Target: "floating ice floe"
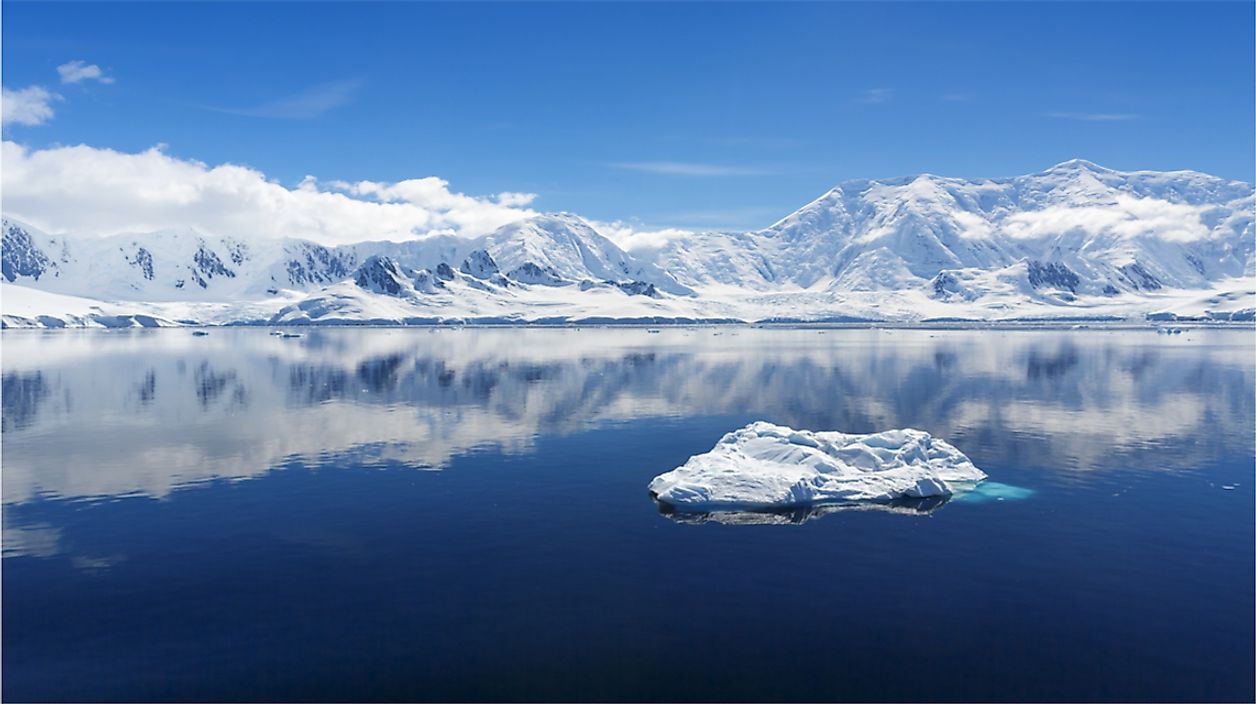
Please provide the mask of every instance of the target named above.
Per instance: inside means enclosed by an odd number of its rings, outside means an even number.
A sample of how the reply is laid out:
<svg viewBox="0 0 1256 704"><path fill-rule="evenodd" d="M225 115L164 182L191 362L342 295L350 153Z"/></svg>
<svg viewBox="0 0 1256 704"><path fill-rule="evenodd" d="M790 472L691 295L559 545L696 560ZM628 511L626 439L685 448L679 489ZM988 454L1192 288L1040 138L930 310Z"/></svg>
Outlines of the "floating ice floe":
<svg viewBox="0 0 1256 704"><path fill-rule="evenodd" d="M726 434L711 451L691 457L684 465L653 478L648 489L668 514L698 513L713 514L731 511L776 511L838 505L864 504L919 513L935 508L954 494L970 490L987 476L955 447L920 430L902 429L864 435L800 430L760 421Z"/></svg>

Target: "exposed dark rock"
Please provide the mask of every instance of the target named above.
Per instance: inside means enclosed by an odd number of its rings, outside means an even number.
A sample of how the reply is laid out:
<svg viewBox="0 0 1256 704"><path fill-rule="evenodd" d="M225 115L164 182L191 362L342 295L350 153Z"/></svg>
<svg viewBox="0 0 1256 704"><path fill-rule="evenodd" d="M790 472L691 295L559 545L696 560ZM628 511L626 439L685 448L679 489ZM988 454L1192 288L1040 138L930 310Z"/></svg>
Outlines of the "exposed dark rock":
<svg viewBox="0 0 1256 704"><path fill-rule="evenodd" d="M42 251L37 247L27 231L15 225L7 224L3 234L3 251L0 257L0 270L7 281L12 282L19 277L29 277L37 280L51 268L55 268L56 264Z"/></svg>
<svg viewBox="0 0 1256 704"><path fill-rule="evenodd" d="M153 262L151 253L143 247L138 247L133 257L127 257L126 260L129 264L138 268L146 280L153 280L154 276Z"/></svg>
<svg viewBox="0 0 1256 704"><path fill-rule="evenodd" d="M1049 287L1076 293L1076 289L1080 282L1080 277L1065 265L1060 263L1045 263L1035 260L1029 260L1027 264L1029 284L1035 288Z"/></svg>
<svg viewBox="0 0 1256 704"><path fill-rule="evenodd" d="M1201 275L1206 275L1206 270L1203 261L1198 257L1192 254L1186 254L1185 257L1195 270Z"/></svg>
<svg viewBox="0 0 1256 704"><path fill-rule="evenodd" d="M240 242L228 241L227 243L229 257L234 264L241 265L248 257L248 249L246 244Z"/></svg>
<svg viewBox="0 0 1256 704"><path fill-rule="evenodd" d="M202 242L193 258L196 268L193 275L202 289L207 287L206 279L211 279L217 276L233 278L237 275L234 271L226 267L216 253L206 247Z"/></svg>
<svg viewBox="0 0 1256 704"><path fill-rule="evenodd" d="M337 253L325 247L310 243L301 243L286 264L287 275L290 283L297 286L310 285L325 285L348 278L354 262L353 254L346 253Z"/></svg>
<svg viewBox="0 0 1256 704"><path fill-rule="evenodd" d="M486 279L499 272L498 265L488 252L482 249L478 249L470 253L460 266L460 271L478 279Z"/></svg>
<svg viewBox="0 0 1256 704"><path fill-rule="evenodd" d="M627 281L625 282L607 282L614 285L629 295L638 295L647 296L653 298L661 298L654 284L640 281Z"/></svg>
<svg viewBox="0 0 1256 704"><path fill-rule="evenodd" d="M401 295L405 287L403 283L404 278L397 263L389 257L371 256L358 269L355 274L355 282L357 286L369 291L395 296Z"/></svg>
<svg viewBox="0 0 1256 704"><path fill-rule="evenodd" d="M1128 283L1137 290L1157 290L1163 287L1161 282L1138 263L1136 262L1122 266L1119 270Z"/></svg>
<svg viewBox="0 0 1256 704"><path fill-rule="evenodd" d="M442 289L446 288L445 282L434 273L427 269L424 269L412 272L412 280L415 290L426 293L435 293L438 289Z"/></svg>
<svg viewBox="0 0 1256 704"><path fill-rule="evenodd" d="M531 284L537 284L551 286L560 286L571 283L564 279L551 267L542 267L532 262L525 262L505 275L509 278L520 283Z"/></svg>

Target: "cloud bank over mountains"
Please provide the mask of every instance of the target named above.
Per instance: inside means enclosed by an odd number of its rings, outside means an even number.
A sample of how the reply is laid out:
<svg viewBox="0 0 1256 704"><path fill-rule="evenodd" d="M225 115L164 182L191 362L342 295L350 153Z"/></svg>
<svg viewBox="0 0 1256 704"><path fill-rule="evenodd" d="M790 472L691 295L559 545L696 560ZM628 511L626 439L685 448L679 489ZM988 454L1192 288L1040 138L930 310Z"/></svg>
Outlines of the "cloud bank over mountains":
<svg viewBox="0 0 1256 704"><path fill-rule="evenodd" d="M309 176L294 188L282 185L254 168L232 164L210 165L169 155L159 146L134 154L82 145L33 150L6 139L2 148L4 166L0 182L5 196L4 211L52 234L107 235L168 230L192 231L244 239L297 237L325 244L351 243L367 239L404 240L427 234L481 235L537 214L527 207L536 195L511 192L481 197L454 192L442 178L428 177L394 182L321 182Z"/></svg>

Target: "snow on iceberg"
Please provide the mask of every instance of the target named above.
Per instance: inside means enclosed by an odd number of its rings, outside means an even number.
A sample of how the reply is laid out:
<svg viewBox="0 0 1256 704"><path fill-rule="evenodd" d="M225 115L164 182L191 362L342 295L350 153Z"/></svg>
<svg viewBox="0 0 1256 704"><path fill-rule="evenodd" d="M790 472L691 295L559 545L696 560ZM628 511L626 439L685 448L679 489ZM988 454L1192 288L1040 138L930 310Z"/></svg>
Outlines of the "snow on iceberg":
<svg viewBox="0 0 1256 704"><path fill-rule="evenodd" d="M648 487L655 499L673 511L707 512L720 509L772 510L828 504L863 502L889 503L906 499L948 497L986 479L986 474L974 466L967 456L948 443L917 429L899 429L864 435L800 430L760 421L726 434L711 451L691 457L684 465L654 478Z"/></svg>

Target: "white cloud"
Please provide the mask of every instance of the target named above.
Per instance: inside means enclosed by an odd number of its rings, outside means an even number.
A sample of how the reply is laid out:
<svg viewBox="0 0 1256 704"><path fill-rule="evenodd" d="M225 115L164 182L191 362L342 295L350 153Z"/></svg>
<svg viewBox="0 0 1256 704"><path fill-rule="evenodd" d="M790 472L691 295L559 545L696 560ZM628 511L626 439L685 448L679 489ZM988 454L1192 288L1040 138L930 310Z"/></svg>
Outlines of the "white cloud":
<svg viewBox="0 0 1256 704"><path fill-rule="evenodd" d="M110 84L114 82L113 78L105 75L103 70L95 64L88 64L81 60L73 60L57 67L61 82L65 84L74 84L92 80L105 84Z"/></svg>
<svg viewBox="0 0 1256 704"><path fill-rule="evenodd" d="M3 125L18 124L33 126L45 123L55 115L51 103L60 100L60 96L40 86L32 86L19 90L3 88L0 103L2 105L0 121Z"/></svg>
<svg viewBox="0 0 1256 704"><path fill-rule="evenodd" d="M866 90L855 99L855 103L868 104L881 104L889 101L893 94L893 90L888 88L873 88Z"/></svg>
<svg viewBox="0 0 1256 704"><path fill-rule="evenodd" d="M263 173L245 166L226 164L215 166L169 156L159 146L140 153L128 153L82 145L33 150L7 140L3 142L3 169L0 176L5 212L53 234L103 235L171 229L191 229L208 234L250 238L298 237L329 244L354 242L366 239L403 240L432 232L476 236L537 213L524 207L536 196L511 192L490 196L471 196L451 191L447 182L434 176L391 183L367 182L322 184L310 175L293 189L267 179Z"/></svg>
<svg viewBox="0 0 1256 704"><path fill-rule="evenodd" d="M319 116L328 111L351 102L361 85L359 80L343 80L323 83L310 87L298 93L254 106L239 108L210 107L214 111L244 116L281 119L311 119Z"/></svg>
<svg viewBox="0 0 1256 704"><path fill-rule="evenodd" d="M597 221L589 220L590 225L598 232L614 242L624 250L637 253L661 249L674 239L681 239L693 235L692 231L679 228L648 228L636 223L632 223L619 220L613 221Z"/></svg>
<svg viewBox="0 0 1256 704"><path fill-rule="evenodd" d="M1140 198L1122 195L1117 197L1112 204L1078 207L1054 206L1038 211L1013 214L1003 224L1003 231L1010 236L1023 239L1031 239L1056 236L1072 232L1082 232L1092 236L1108 234L1118 238L1132 238L1144 235L1169 241L1190 242L1206 239L1210 232L1203 220L1206 208L1151 198Z"/></svg>
<svg viewBox="0 0 1256 704"><path fill-rule="evenodd" d="M525 206L530 204L536 199L537 194L518 192L504 192L496 195L496 201L500 204L508 206Z"/></svg>
<svg viewBox="0 0 1256 704"><path fill-rule="evenodd" d="M394 204L403 203L443 214L443 218L457 223L456 231L474 234L483 234L494 230L503 225L535 213L519 209L535 200L536 194L506 192L490 197L475 197L449 191L448 182L437 177L425 177L392 183L365 181L352 183L336 182L331 186L358 198L368 198L380 204Z"/></svg>
<svg viewBox="0 0 1256 704"><path fill-rule="evenodd" d="M51 103L64 99L60 95L52 92L43 86L33 85L19 90L2 89L2 118L0 122L4 125L18 124L32 126L41 125L52 119L55 113ZM88 80L94 80L104 83L113 83L114 79L105 75L99 66L87 64L79 60L74 60L56 67L62 83L78 83Z"/></svg>
<svg viewBox="0 0 1256 704"><path fill-rule="evenodd" d="M653 161L651 162L622 162L611 164L614 168L650 173L685 176L703 176L701 177L768 175L770 171L758 168L750 167L667 161Z"/></svg>
<svg viewBox="0 0 1256 704"><path fill-rule="evenodd" d="M994 233L990 223L983 217L975 213L961 210L955 210L952 215L960 230L960 235L967 239L990 239Z"/></svg>

